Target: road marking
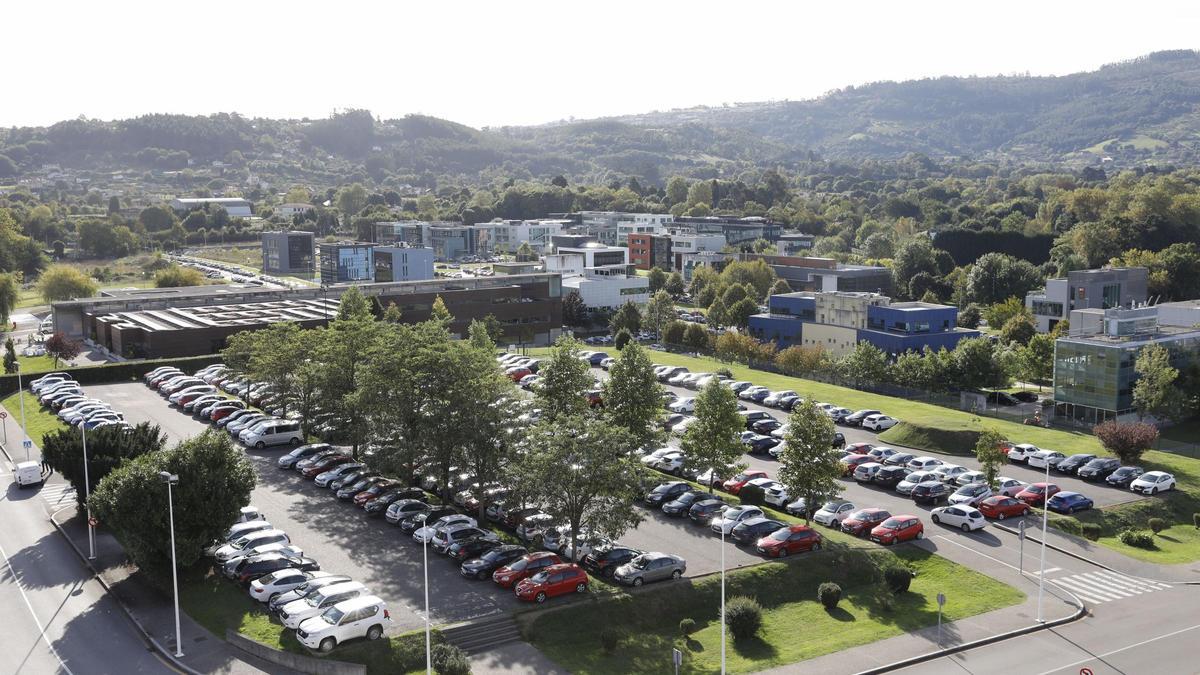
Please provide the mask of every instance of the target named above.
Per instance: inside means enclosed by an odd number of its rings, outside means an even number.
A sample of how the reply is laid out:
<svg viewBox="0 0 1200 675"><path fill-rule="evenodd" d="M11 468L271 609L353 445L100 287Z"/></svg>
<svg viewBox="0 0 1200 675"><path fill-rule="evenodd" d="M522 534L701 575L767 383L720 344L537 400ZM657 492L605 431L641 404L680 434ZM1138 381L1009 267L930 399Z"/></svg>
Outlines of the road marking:
<svg viewBox="0 0 1200 675"><path fill-rule="evenodd" d="M1062 568L1056 567L1050 567L1052 568L1045 569L1043 573L1045 574L1049 574L1055 572L1062 571Z"/></svg>
<svg viewBox="0 0 1200 675"><path fill-rule="evenodd" d="M1044 671L1038 675L1048 675L1101 659L1164 639L1170 638L1180 634L1200 628L1200 623L1186 628L1152 638L1101 654L1067 664L1051 670Z"/></svg>
<svg viewBox="0 0 1200 675"><path fill-rule="evenodd" d="M7 567L20 594L34 621L42 640L63 669L69 675L73 675L72 671L63 661L46 635L45 629L36 614L28 598L18 575L10 560L2 546L0 546L0 555L3 555Z"/></svg>
<svg viewBox="0 0 1200 675"><path fill-rule="evenodd" d="M1140 579L1109 571L1094 571L1054 578L1051 581L1072 589L1078 594L1095 598L1097 602L1115 601L1157 591L1171 589L1169 585Z"/></svg>
<svg viewBox="0 0 1200 675"><path fill-rule="evenodd" d="M74 487L68 484L57 484L45 486L40 490L40 497L48 504L54 508L68 501L74 502L76 494Z"/></svg>

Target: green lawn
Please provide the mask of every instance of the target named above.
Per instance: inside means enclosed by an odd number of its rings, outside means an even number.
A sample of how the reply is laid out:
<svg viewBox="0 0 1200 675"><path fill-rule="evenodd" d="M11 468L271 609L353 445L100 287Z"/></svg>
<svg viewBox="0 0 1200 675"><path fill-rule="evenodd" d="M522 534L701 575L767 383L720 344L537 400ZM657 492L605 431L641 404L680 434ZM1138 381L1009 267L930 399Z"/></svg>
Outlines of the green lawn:
<svg viewBox="0 0 1200 675"><path fill-rule="evenodd" d="M20 363L22 375L33 375L39 373L52 371L56 369L54 357L46 355L34 357L28 357L20 354L20 350L18 347L18 362Z"/></svg>
<svg viewBox="0 0 1200 675"><path fill-rule="evenodd" d="M238 585L212 574L202 579L186 582L180 589L180 603L187 615L223 640L227 628L233 629L259 642L278 649L309 655L313 655L295 639L294 633L278 623ZM368 674L424 673L424 631L417 631L372 642L356 641L337 648L329 655L332 659L366 665ZM440 632L433 635L434 644L441 642Z"/></svg>
<svg viewBox="0 0 1200 675"><path fill-rule="evenodd" d="M831 549L785 563L769 563L727 575L727 597L746 595L756 598L764 608L764 626L755 638L741 643L728 636L728 672L750 672L804 660L937 624L936 593L946 594L945 621L952 621L1022 602L1024 593L918 548L900 547L892 551L860 552ZM582 674L665 673L673 646L684 652L684 673L719 673L720 669L719 577L709 577L696 582L665 583L642 592L572 607L568 622L557 611L535 618L528 630L534 644L571 672ZM908 592L894 597L875 580L880 567L903 561L917 573ZM816 599L816 586L831 579L842 585L845 594L839 607L828 613ZM598 630L580 630L580 626L611 626L624 628L625 636L612 654L603 653ZM683 617L697 622L698 631L686 640L680 638L676 628Z"/></svg>
<svg viewBox="0 0 1200 675"><path fill-rule="evenodd" d="M21 424L21 409L18 395L24 398L24 409L28 427L27 432L30 439L40 446L43 436L48 433L69 428L58 417L48 410L41 407L36 398L30 392L26 391L19 394L15 393L5 398L0 402L18 424ZM17 439L10 439L9 446L16 446L20 444Z"/></svg>
<svg viewBox="0 0 1200 675"><path fill-rule="evenodd" d="M1190 563L1200 558L1200 529L1189 523L1175 525L1163 530L1154 537L1157 549L1147 550L1128 546L1115 537L1101 537L1098 542L1111 549L1140 560L1161 564L1175 564Z"/></svg>

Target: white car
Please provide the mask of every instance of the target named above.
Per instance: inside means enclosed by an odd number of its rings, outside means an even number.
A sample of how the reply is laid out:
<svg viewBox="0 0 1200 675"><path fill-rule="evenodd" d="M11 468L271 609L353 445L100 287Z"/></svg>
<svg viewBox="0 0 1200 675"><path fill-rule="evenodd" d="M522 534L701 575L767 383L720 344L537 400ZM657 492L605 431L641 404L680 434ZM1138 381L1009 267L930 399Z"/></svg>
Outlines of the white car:
<svg viewBox="0 0 1200 675"><path fill-rule="evenodd" d="M435 552L442 554L446 554L451 545L473 539L482 539L499 542L499 537L494 533L475 526L462 523L436 529L430 543Z"/></svg>
<svg viewBox="0 0 1200 675"><path fill-rule="evenodd" d="M936 467L941 466L943 462L935 458L925 456L921 456L910 460L906 466L913 471L934 471Z"/></svg>
<svg viewBox="0 0 1200 675"><path fill-rule="evenodd" d="M365 596L342 602L326 610L318 616L306 620L299 625L296 634L298 641L306 647L325 653L330 652L341 642L363 637L372 641L380 638L391 621L390 616L385 604L380 598L373 596Z"/></svg>
<svg viewBox="0 0 1200 675"><path fill-rule="evenodd" d="M935 474L931 471L917 470L905 477L895 488L898 494L905 496L909 496L917 485L923 482L937 479Z"/></svg>
<svg viewBox="0 0 1200 675"><path fill-rule="evenodd" d="M769 489L776 487L782 487L782 485L773 479L769 478L756 478L747 482L743 489L747 486L754 486L760 488L764 493Z"/></svg>
<svg viewBox="0 0 1200 675"><path fill-rule="evenodd" d="M233 570L242 559L270 553L277 553L291 557L301 557L304 553L302 549L288 542L279 541L245 548L229 557L221 563L227 571Z"/></svg>
<svg viewBox="0 0 1200 675"><path fill-rule="evenodd" d="M851 502L843 500L836 500L827 502L817 511L813 515L813 521L829 527L839 526L852 512L856 510L856 506Z"/></svg>
<svg viewBox="0 0 1200 675"><path fill-rule="evenodd" d="M780 427L772 431L770 435L777 438L785 438L788 431L790 425L788 422L784 422Z"/></svg>
<svg viewBox="0 0 1200 675"><path fill-rule="evenodd" d="M711 520L711 530L715 533L729 535L732 531L734 527L742 522L751 518L764 517L764 512L760 508L753 506L731 506L722 513Z"/></svg>
<svg viewBox="0 0 1200 675"><path fill-rule="evenodd" d="M682 437L686 432L696 421L696 417L688 417L672 427L671 432L673 435Z"/></svg>
<svg viewBox="0 0 1200 675"><path fill-rule="evenodd" d="M894 455L899 454L899 451L887 446L876 446L871 448L867 453L870 456L881 462Z"/></svg>
<svg viewBox="0 0 1200 675"><path fill-rule="evenodd" d="M680 474L686 461L686 457L680 450L672 453L669 453L660 458L654 463L649 466L654 469L675 475Z"/></svg>
<svg viewBox="0 0 1200 675"><path fill-rule="evenodd" d="M241 537L219 547L215 550L214 555L218 563L222 564L232 558L240 555L243 550L252 549L267 544L281 542L286 544L291 541L286 533L278 529L264 529L243 534Z"/></svg>
<svg viewBox="0 0 1200 675"><path fill-rule="evenodd" d="M432 524L428 524L418 529L413 533L412 538L418 543L424 543L427 541L432 541L439 529L443 528L447 528L452 525L463 524L476 527L477 523L474 518L460 514L454 514L441 517Z"/></svg>
<svg viewBox="0 0 1200 675"><path fill-rule="evenodd" d="M985 484L981 483L975 483L961 487L948 498L948 504L953 505L963 505L976 506L985 499L993 495L991 488Z"/></svg>
<svg viewBox="0 0 1200 675"><path fill-rule="evenodd" d="M954 482L959 476L969 472L967 468L959 465L949 464L942 464L931 470L936 474L942 482L949 484L954 484Z"/></svg>
<svg viewBox="0 0 1200 675"><path fill-rule="evenodd" d="M321 588L318 592L305 598L291 602L281 608L279 613L279 617L285 627L295 629L307 619L320 615L327 609L341 602L370 594L365 585L360 582L350 581Z"/></svg>
<svg viewBox="0 0 1200 675"><path fill-rule="evenodd" d="M1048 450L1038 450L1027 457L1026 464L1032 468L1046 468L1048 464L1051 468L1066 457L1060 452Z"/></svg>
<svg viewBox="0 0 1200 675"><path fill-rule="evenodd" d="M641 464L648 467L652 467L660 460L670 454L680 452L678 448L667 447L663 447L641 457L640 460Z"/></svg>
<svg viewBox="0 0 1200 675"><path fill-rule="evenodd" d="M205 549L205 554L212 557L220 547L237 540L253 532L274 529L268 521L264 520L253 520L236 523L230 527L224 535Z"/></svg>
<svg viewBox="0 0 1200 675"><path fill-rule="evenodd" d="M931 512L931 520L936 524L942 524L952 527L957 527L966 533L986 527L986 520L981 512L974 507L962 504L958 504L934 508Z"/></svg>
<svg viewBox="0 0 1200 675"><path fill-rule="evenodd" d="M1027 487L1028 483L1015 479L1001 476L997 478L997 487L995 491L997 495L1013 497Z"/></svg>
<svg viewBox="0 0 1200 675"><path fill-rule="evenodd" d="M1008 460L1012 463L1025 463L1031 455L1041 450L1037 446L1026 443L1012 445L1008 453Z"/></svg>
<svg viewBox="0 0 1200 675"><path fill-rule="evenodd" d="M260 602L266 603L306 583L312 579L325 576L330 576L330 573L319 571L306 572L290 568L286 568L272 573L252 581L248 592L251 598Z"/></svg>
<svg viewBox="0 0 1200 675"><path fill-rule="evenodd" d="M267 607L270 612L275 613L283 607L290 603L312 595L322 588L354 580L350 577L345 575L336 575L332 575L315 577L306 582L301 584L292 590L281 594L273 599L268 600Z"/></svg>
<svg viewBox="0 0 1200 675"><path fill-rule="evenodd" d="M792 390L785 390L781 391L773 392L762 401L762 405L770 407L779 407L780 402L783 398L791 396L798 396L798 393Z"/></svg>
<svg viewBox="0 0 1200 675"><path fill-rule="evenodd" d="M986 475L981 471L967 471L960 474L954 479L954 484L960 487L974 483L981 483L986 482Z"/></svg>
<svg viewBox="0 0 1200 675"><path fill-rule="evenodd" d="M1172 474L1160 471L1151 471L1143 474L1133 481L1130 485L1130 490L1134 492L1140 492L1147 495L1152 495L1161 492L1174 489L1176 486L1176 480Z"/></svg>
<svg viewBox="0 0 1200 675"><path fill-rule="evenodd" d="M770 396L770 390L765 387L756 385L744 389L738 394L738 398L742 400L751 400L764 394Z"/></svg>
<svg viewBox="0 0 1200 675"><path fill-rule="evenodd" d="M695 403L696 401L694 397L684 397L673 402L667 407L671 412L680 413L693 413L695 410Z"/></svg>
<svg viewBox="0 0 1200 675"><path fill-rule="evenodd" d="M793 501L785 486L779 483L775 484L764 489L764 501L769 504L782 509L786 509L788 505Z"/></svg>
<svg viewBox="0 0 1200 675"><path fill-rule="evenodd" d="M862 424L862 428L877 431L882 431L889 429L897 424L898 420L886 415L873 415L865 418Z"/></svg>

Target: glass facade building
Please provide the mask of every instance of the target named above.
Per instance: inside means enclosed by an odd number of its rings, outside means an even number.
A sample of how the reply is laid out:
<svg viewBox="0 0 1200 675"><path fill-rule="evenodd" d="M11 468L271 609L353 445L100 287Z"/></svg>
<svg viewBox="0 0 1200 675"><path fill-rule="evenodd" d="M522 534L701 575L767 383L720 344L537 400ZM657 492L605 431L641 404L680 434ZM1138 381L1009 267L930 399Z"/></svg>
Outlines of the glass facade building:
<svg viewBox="0 0 1200 675"><path fill-rule="evenodd" d="M370 282L374 277L374 271L372 251L374 245L367 243L321 243L320 248L321 280L325 283L339 283L363 281Z"/></svg>

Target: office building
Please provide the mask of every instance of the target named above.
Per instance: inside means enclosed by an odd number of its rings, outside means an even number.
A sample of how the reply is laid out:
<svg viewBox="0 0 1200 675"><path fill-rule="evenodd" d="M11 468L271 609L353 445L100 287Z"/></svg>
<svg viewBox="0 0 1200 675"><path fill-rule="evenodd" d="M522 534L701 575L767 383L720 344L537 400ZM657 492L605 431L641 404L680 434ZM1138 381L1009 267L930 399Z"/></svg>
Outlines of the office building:
<svg viewBox="0 0 1200 675"><path fill-rule="evenodd" d="M1048 279L1044 289L1026 294L1025 305L1032 311L1037 329L1041 332L1050 332L1058 322L1069 317L1072 311L1079 309L1105 309L1121 307L1130 307L1147 302L1148 270L1143 267L1126 268L1107 268L1070 271L1065 278Z"/></svg>
<svg viewBox="0 0 1200 675"><path fill-rule="evenodd" d="M561 246L557 248L557 253L561 255L572 254L577 254L583 257L583 267L599 267L611 265L625 265L629 263L629 249L625 247L608 246L597 242L591 242L575 247L569 247Z"/></svg>
<svg viewBox="0 0 1200 675"><path fill-rule="evenodd" d="M311 278L315 273L315 236L312 232L298 231L282 231L278 232L264 232L261 240L263 264L262 272L274 275L290 275Z"/></svg>
<svg viewBox="0 0 1200 675"><path fill-rule="evenodd" d="M628 301L642 306L650 300L649 279L636 274L632 265L620 264L589 266L585 264L585 256L577 252L545 256L546 272L561 274L564 292L578 291L585 307L592 309L616 309Z"/></svg>
<svg viewBox="0 0 1200 675"><path fill-rule="evenodd" d="M552 238L561 233L566 226L571 225L570 221L562 220L498 220L487 223L483 223L473 226L478 229L489 229L488 240L490 245L486 249L501 252L514 253L526 242L534 251L543 252L552 248Z"/></svg>
<svg viewBox="0 0 1200 675"><path fill-rule="evenodd" d="M892 355L897 355L907 351L921 352L927 347L952 349L963 339L978 337L979 331L957 328L957 311L956 307L920 302L894 302L888 297L875 293L853 292L795 292L770 296L768 303L768 313L751 316L748 328L750 334L761 341L774 342L781 348L796 345L819 347L838 357L852 350L857 343L865 341Z"/></svg>
<svg viewBox="0 0 1200 675"><path fill-rule="evenodd" d="M701 253L720 253L726 246L726 240L723 234L693 234L676 232L671 234L671 253L673 270L685 270L685 255Z"/></svg>
<svg viewBox="0 0 1200 675"><path fill-rule="evenodd" d="M640 233L630 233L628 237L629 259L631 264L635 265L638 269L647 270L657 267L664 271L669 272L675 269L671 252L672 242L671 236L666 234Z"/></svg>
<svg viewBox="0 0 1200 675"><path fill-rule="evenodd" d="M219 206L225 209L229 216L249 218L252 214L250 201L240 198L176 198L171 201L171 208L181 214L198 209L203 209L213 206Z"/></svg>
<svg viewBox="0 0 1200 675"><path fill-rule="evenodd" d="M373 244L364 242L335 242L319 244L320 271L321 281L326 284L364 282L370 282L374 277L374 268L372 256Z"/></svg>
<svg viewBox="0 0 1200 675"><path fill-rule="evenodd" d="M398 281L412 281L432 279L435 277L434 266L434 253L431 248L400 246L374 246L372 253L374 272L374 282L383 283Z"/></svg>
<svg viewBox="0 0 1200 675"><path fill-rule="evenodd" d="M642 233L662 233L675 219L669 214L633 213L618 212L584 211L576 214L581 232L608 246L626 245L629 234Z"/></svg>
<svg viewBox="0 0 1200 675"><path fill-rule="evenodd" d="M298 203L285 203L274 207L273 211L274 215L290 220L296 216L301 215L316 208L312 204Z"/></svg>
<svg viewBox="0 0 1200 675"><path fill-rule="evenodd" d="M789 233L780 236L776 244L779 253L783 255L788 256L800 254L812 248L814 244L815 236L811 234Z"/></svg>
<svg viewBox="0 0 1200 675"><path fill-rule="evenodd" d="M831 292L837 291L850 292L872 292L886 295L892 291L892 271L886 267L842 264L833 259L825 258L756 254L740 254L740 259L745 261L762 260L769 265L779 278L786 280L794 291Z"/></svg>
<svg viewBox="0 0 1200 675"><path fill-rule="evenodd" d="M715 216L701 217L692 217L685 216L674 219L673 224L677 230L686 228L700 235L722 235L728 245L735 246L745 243L749 243L759 239L764 239L772 243L778 240L783 230L783 225L760 217L751 217L739 218Z"/></svg>
<svg viewBox="0 0 1200 675"><path fill-rule="evenodd" d="M1056 414L1092 424L1112 419L1129 419L1134 418L1133 389L1138 377L1134 365L1141 350L1150 345L1161 345L1169 351L1173 367L1182 369L1200 359L1200 328L1164 325L1159 321L1159 307L1143 306L1132 308L1089 308L1070 312L1070 334L1055 341L1053 380Z"/></svg>

